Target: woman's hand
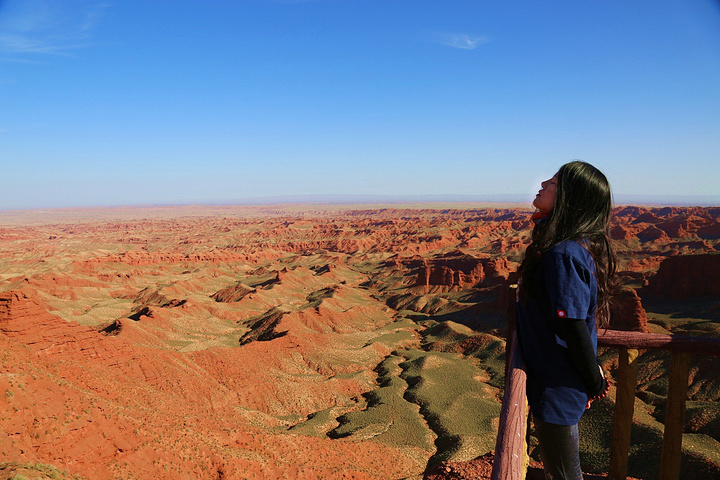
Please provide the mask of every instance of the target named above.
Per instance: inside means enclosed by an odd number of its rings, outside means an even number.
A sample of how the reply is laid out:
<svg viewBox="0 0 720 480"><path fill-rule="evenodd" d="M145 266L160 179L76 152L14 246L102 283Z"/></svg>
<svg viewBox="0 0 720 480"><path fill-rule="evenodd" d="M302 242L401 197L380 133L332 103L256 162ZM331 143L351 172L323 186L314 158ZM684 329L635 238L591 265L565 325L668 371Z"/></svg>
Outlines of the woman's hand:
<svg viewBox="0 0 720 480"><path fill-rule="evenodd" d="M585 408L586 410L589 409L593 401L604 398L608 394L610 386L610 382L605 376L604 372L599 364L598 366L601 376L605 383L605 387L603 391L599 394L588 398Z"/></svg>

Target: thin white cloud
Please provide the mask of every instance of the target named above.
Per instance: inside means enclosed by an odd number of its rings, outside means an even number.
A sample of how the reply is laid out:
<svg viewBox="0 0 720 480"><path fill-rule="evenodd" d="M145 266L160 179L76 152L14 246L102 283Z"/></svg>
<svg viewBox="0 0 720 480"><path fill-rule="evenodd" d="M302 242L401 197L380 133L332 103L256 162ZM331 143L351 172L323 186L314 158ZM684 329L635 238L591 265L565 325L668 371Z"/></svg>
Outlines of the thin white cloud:
<svg viewBox="0 0 720 480"><path fill-rule="evenodd" d="M84 34L91 34L95 29L105 15L106 10L112 6L108 3L97 3L90 6L84 13L84 18L80 30Z"/></svg>
<svg viewBox="0 0 720 480"><path fill-rule="evenodd" d="M4 8L5 27L0 35L0 52L10 56L24 58L46 56L70 55L75 51L91 46L93 33L109 5L106 3L88 2L81 5L45 0L35 0L24 3L20 2L8 4L18 8Z"/></svg>
<svg viewBox="0 0 720 480"><path fill-rule="evenodd" d="M0 44L6 52L13 53L38 54L57 55L67 55L70 51L86 47L89 44L66 43L60 42L50 43L46 40L29 36L13 34L2 34L0 37Z"/></svg>
<svg viewBox="0 0 720 480"><path fill-rule="evenodd" d="M436 43L454 48L468 50L473 50L484 44L490 42L487 38L475 35L462 33L437 33L432 36L432 41Z"/></svg>
<svg viewBox="0 0 720 480"><path fill-rule="evenodd" d="M5 62L9 62L29 64L36 65L47 65L48 62L23 58L17 58L8 56L0 57L0 61ZM0 84L9 83L11 82L0 80Z"/></svg>

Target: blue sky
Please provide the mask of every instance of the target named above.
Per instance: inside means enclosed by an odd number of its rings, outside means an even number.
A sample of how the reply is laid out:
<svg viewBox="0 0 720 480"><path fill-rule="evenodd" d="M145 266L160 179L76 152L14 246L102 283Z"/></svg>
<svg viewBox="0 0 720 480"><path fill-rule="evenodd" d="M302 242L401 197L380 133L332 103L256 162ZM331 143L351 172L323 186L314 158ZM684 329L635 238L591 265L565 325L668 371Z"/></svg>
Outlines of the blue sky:
<svg viewBox="0 0 720 480"><path fill-rule="evenodd" d="M179 203L230 203L263 196L330 194L409 195L533 195L561 164L576 158L593 163L607 174L616 194L720 196L720 6L716 0L651 1L476 1L308 0L167 1L0 0L0 162L3 177L0 209Z"/></svg>

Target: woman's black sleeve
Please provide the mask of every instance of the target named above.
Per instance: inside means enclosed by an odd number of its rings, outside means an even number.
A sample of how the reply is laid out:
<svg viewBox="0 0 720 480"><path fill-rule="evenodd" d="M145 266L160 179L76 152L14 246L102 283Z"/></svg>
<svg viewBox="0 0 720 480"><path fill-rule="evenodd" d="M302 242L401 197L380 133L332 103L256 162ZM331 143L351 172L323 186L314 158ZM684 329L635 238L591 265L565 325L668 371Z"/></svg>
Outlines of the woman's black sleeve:
<svg viewBox="0 0 720 480"><path fill-rule="evenodd" d="M582 380L592 397L601 394L606 388L606 381L601 374L590 336L584 321L575 319L564 319L559 321L560 337L564 339L567 345L569 353L573 362L579 371Z"/></svg>

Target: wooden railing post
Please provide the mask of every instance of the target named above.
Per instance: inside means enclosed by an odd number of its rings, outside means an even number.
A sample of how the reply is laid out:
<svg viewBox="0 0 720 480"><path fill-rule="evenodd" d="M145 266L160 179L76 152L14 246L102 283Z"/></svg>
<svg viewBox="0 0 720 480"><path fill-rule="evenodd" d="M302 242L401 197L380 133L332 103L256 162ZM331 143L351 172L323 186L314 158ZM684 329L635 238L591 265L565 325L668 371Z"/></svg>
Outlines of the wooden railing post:
<svg viewBox="0 0 720 480"><path fill-rule="evenodd" d="M526 376L525 367L517 343L517 339L514 335L509 341L511 345L510 361L505 383L505 388L500 418L491 478L493 480L520 480L525 478L527 464L525 459L527 448L526 442L527 424Z"/></svg>
<svg viewBox="0 0 720 480"><path fill-rule="evenodd" d="M519 347L515 327L515 302L517 291L517 285L511 285L508 290L505 379L504 393L500 417L491 477L492 480L524 480L529 460L527 452L527 421L528 411L526 395L526 374L524 362Z"/></svg>
<svg viewBox="0 0 720 480"><path fill-rule="evenodd" d="M617 377L616 404L615 408L610 456L610 469L608 479L613 480L625 480L627 473L629 448L634 406L638 366L638 349L619 348L619 365Z"/></svg>
<svg viewBox="0 0 720 480"><path fill-rule="evenodd" d="M666 405L664 434L660 462L660 480L679 480L680 470L683 426L684 428L685 404L687 395L690 360L690 353L673 352L671 356L669 378L669 386Z"/></svg>

